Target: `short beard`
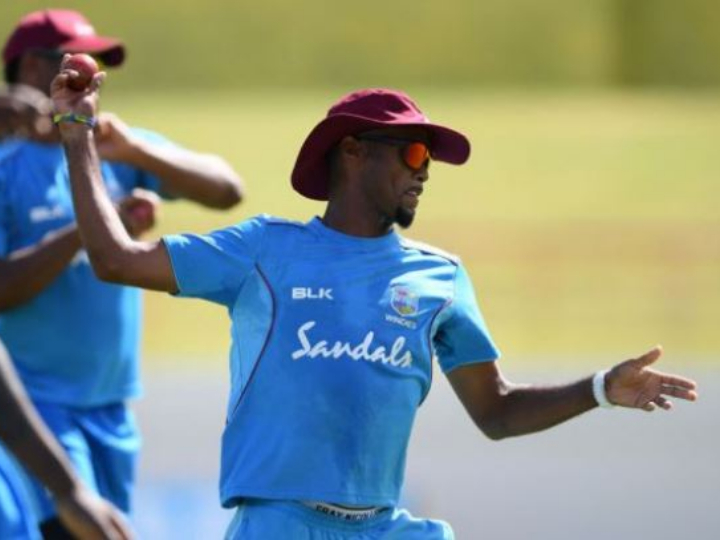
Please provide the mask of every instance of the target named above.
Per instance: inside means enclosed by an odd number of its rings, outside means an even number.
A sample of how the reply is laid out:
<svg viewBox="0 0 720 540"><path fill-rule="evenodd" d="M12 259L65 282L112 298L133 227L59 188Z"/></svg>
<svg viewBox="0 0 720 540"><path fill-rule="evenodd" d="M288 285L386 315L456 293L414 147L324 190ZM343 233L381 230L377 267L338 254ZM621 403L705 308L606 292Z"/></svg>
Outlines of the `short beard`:
<svg viewBox="0 0 720 540"><path fill-rule="evenodd" d="M409 228L412 224L414 220L415 216L415 211L407 209L399 206L395 214L394 220L401 228L405 229Z"/></svg>

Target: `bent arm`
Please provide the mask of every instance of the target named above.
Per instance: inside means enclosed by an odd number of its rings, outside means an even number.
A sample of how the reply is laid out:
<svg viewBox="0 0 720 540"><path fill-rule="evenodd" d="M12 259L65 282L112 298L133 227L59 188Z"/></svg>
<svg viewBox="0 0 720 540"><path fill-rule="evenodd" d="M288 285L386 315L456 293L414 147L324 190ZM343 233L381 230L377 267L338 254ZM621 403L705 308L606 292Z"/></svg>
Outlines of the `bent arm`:
<svg viewBox="0 0 720 540"><path fill-rule="evenodd" d="M80 237L76 225L71 224L52 233L36 245L19 250L0 260L0 311L8 310L23 304L42 292L68 265L81 247Z"/></svg>
<svg viewBox="0 0 720 540"><path fill-rule="evenodd" d="M241 202L244 192L242 180L228 163L217 155L201 153L170 145L157 144L137 137L116 115L104 114L100 118L100 128L96 134L99 154L104 159L123 162L150 173L159 179L163 190L167 195L186 198L212 208L227 209Z"/></svg>
<svg viewBox="0 0 720 540"><path fill-rule="evenodd" d="M112 204L101 178L100 167L92 129L82 124L62 124L60 129L69 168L74 206L82 240L94 270L100 279L159 291L176 292L177 287L168 253L162 241L142 242L134 240L128 234Z"/></svg>
<svg viewBox="0 0 720 540"><path fill-rule="evenodd" d="M73 223L49 233L37 244L13 252L4 259L0 258L0 312L17 307L31 300L45 290L69 265L82 246L77 224ZM125 229L134 239L154 225L154 215L157 196L151 192L135 189L132 194L122 200L115 209ZM140 216L134 211L139 205L148 210Z"/></svg>
<svg viewBox="0 0 720 540"><path fill-rule="evenodd" d="M67 159L76 218L82 241L97 277L105 281L126 284L159 291L176 292L177 287L169 256L162 242L141 242L132 239L127 232L108 195L102 179L96 143L92 124L63 122L58 127ZM79 92L69 89L68 81L73 72L65 67L70 57L66 54L59 74L53 79L51 91L55 110L59 115L69 115L77 121L90 117L96 117L98 106L98 92L104 78L104 73L96 74L89 89Z"/></svg>
<svg viewBox="0 0 720 540"><path fill-rule="evenodd" d="M208 154L202 154L181 148L157 146L144 142L138 142L135 148L135 157L129 162L138 168L148 171L159 178L165 191L170 195L186 198L212 208L227 209L241 202L243 195L242 183L231 167L220 157Z"/></svg>
<svg viewBox="0 0 720 540"><path fill-rule="evenodd" d="M537 432L564 422L597 406L593 395L591 378L586 378L571 384L552 386L522 385L509 382L502 374L496 362L486 362L459 367L448 374L448 378L456 394L476 425L490 438L495 440Z"/></svg>
<svg viewBox="0 0 720 540"><path fill-rule="evenodd" d="M124 518L114 507L91 492L76 474L64 451L40 418L27 395L13 367L4 346L0 343L0 424L0 439L25 467L29 470L47 487L54 497L60 518L78 539L129 540L134 536Z"/></svg>
<svg viewBox="0 0 720 540"><path fill-rule="evenodd" d="M23 388L19 379L2 344L0 344L0 409L2 413L0 424L0 439L27 468L55 494L64 494L74 490L78 481L64 453L36 412Z"/></svg>

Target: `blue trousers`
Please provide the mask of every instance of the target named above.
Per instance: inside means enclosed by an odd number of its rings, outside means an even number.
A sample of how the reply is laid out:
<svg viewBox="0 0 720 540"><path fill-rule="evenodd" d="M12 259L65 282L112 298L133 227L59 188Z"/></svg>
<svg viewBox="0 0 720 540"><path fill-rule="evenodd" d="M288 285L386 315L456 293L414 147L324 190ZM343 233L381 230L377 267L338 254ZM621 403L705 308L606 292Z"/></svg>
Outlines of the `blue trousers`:
<svg viewBox="0 0 720 540"><path fill-rule="evenodd" d="M73 408L55 404L34 402L38 412L60 443L69 457L77 473L86 483L92 489L128 515L131 510L131 493L135 478L138 455L141 443L137 426L132 412L122 403L83 409ZM54 506L43 486L33 478L31 478L35 503L39 510L41 522L55 516Z"/></svg>
<svg viewBox="0 0 720 540"><path fill-rule="evenodd" d="M0 540L39 540L41 536L37 523L37 514L31 500L28 486L22 468L15 461L7 449L0 445Z"/></svg>

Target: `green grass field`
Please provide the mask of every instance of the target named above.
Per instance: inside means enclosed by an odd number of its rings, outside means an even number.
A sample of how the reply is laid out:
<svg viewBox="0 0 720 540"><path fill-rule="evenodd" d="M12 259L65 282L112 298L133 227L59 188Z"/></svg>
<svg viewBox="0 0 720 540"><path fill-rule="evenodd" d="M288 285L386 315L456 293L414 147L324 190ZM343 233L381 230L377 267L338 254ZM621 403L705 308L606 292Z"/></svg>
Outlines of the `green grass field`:
<svg viewBox="0 0 720 540"><path fill-rule="evenodd" d="M433 120L466 132L474 143L472 161L463 168L434 164L415 227L405 234L459 254L468 266L489 325L506 357L547 357L562 362L608 354L635 354L660 341L674 363L696 358L712 362L720 347L720 216L718 212L720 197L720 96L711 94L611 93L481 93L470 91L440 92L409 88ZM182 203L166 204L158 233L207 230L263 212L302 219L323 211L321 205L303 200L289 188L289 173L303 138L341 92L216 94L133 96L114 94L110 88L104 104L133 124L156 129L185 144L224 155L247 180L247 204L231 213L210 212ZM179 358L216 360L226 355L229 333L226 313L219 307L148 293L144 347L147 359Z"/></svg>

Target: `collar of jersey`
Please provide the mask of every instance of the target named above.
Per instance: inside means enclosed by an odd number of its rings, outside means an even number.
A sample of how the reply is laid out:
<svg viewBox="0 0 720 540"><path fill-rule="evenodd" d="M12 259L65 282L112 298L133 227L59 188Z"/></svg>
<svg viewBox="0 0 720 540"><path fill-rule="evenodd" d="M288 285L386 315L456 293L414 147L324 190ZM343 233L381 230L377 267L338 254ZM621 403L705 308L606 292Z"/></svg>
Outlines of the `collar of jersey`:
<svg viewBox="0 0 720 540"><path fill-rule="evenodd" d="M374 251L385 248L399 245L400 239L399 235L393 230L381 237L361 237L349 235L328 227L323 223L321 218L316 216L308 223L308 227L317 234L322 237L331 240L336 243L351 247L351 246Z"/></svg>

